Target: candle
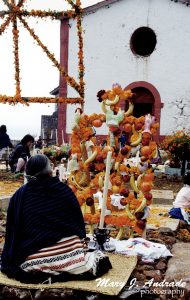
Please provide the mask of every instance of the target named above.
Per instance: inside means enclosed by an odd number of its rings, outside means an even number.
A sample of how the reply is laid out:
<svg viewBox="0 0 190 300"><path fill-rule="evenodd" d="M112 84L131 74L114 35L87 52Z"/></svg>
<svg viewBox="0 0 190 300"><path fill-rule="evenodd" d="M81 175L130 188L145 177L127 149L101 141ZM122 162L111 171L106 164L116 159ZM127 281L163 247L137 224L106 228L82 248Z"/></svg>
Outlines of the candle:
<svg viewBox="0 0 190 300"><path fill-rule="evenodd" d="M42 128L42 138L44 141L44 128Z"/></svg>
<svg viewBox="0 0 190 300"><path fill-rule="evenodd" d="M50 138L52 141L53 135L53 130L51 130L51 134Z"/></svg>
<svg viewBox="0 0 190 300"><path fill-rule="evenodd" d="M62 145L64 145L64 134L62 129Z"/></svg>
<svg viewBox="0 0 190 300"><path fill-rule="evenodd" d="M26 173L24 171L24 184L28 183L27 182Z"/></svg>
<svg viewBox="0 0 190 300"><path fill-rule="evenodd" d="M56 131L56 145L58 145L58 139L57 128Z"/></svg>
<svg viewBox="0 0 190 300"><path fill-rule="evenodd" d="M99 228L102 229L104 228L104 222L106 207L107 195L108 191L109 179L111 163L112 153L112 151L108 151L106 163L106 170L104 182L103 196L103 200L102 204L100 220Z"/></svg>
<svg viewBox="0 0 190 300"><path fill-rule="evenodd" d="M38 153L34 145L33 144L32 151L31 155L33 156L37 154L38 154Z"/></svg>
<svg viewBox="0 0 190 300"><path fill-rule="evenodd" d="M63 164L62 163L59 167L59 180L62 181L63 180L64 170L65 169Z"/></svg>
<svg viewBox="0 0 190 300"><path fill-rule="evenodd" d="M23 176L24 174L24 184L28 183L27 182L26 173L25 170ZM28 162L29 157L27 155L26 159Z"/></svg>
<svg viewBox="0 0 190 300"><path fill-rule="evenodd" d="M42 149L41 151L43 155L44 153L44 142L43 140Z"/></svg>

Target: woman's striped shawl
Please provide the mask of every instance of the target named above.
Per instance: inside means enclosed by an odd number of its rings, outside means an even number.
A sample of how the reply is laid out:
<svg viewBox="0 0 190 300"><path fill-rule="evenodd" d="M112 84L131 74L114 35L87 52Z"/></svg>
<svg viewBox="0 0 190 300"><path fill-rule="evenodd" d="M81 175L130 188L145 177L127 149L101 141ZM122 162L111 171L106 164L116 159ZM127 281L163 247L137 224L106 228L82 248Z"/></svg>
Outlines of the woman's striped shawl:
<svg viewBox="0 0 190 300"><path fill-rule="evenodd" d="M51 246L62 238L76 235L81 238L85 238L85 227L83 218L79 204L73 192L67 185L60 182L57 177L50 177L43 180L34 180L21 187L11 198L8 210L7 219L5 243L2 255L2 263L1 270L9 276L11 277L15 277L21 263L23 263L28 256L35 253L42 248Z"/></svg>

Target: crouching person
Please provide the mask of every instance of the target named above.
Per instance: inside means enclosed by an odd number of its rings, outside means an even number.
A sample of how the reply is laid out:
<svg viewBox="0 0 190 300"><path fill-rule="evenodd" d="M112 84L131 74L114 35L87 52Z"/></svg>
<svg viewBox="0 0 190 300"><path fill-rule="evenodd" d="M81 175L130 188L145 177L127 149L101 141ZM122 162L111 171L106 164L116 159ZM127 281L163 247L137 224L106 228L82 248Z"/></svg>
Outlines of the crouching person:
<svg viewBox="0 0 190 300"><path fill-rule="evenodd" d="M10 154L9 164L11 168L11 171L16 173L23 172L25 168L27 160L30 156L30 151L32 148L34 141L34 137L28 134L27 135L26 134L18 145L17 143L17 145L11 155Z"/></svg>
<svg viewBox="0 0 190 300"><path fill-rule="evenodd" d="M87 252L84 245L84 238L86 237L85 226L79 203L71 189L65 184L59 181L58 177L52 177L50 163L48 159L45 155L36 155L29 159L26 166L26 174L28 183L19 188L10 200L7 217L5 244L2 254L2 262L1 271L8 276L27 283L37 283L42 282L51 277L51 281L66 281L71 279L80 278L90 279L102 275L107 272L111 267L110 260L101 251Z"/></svg>

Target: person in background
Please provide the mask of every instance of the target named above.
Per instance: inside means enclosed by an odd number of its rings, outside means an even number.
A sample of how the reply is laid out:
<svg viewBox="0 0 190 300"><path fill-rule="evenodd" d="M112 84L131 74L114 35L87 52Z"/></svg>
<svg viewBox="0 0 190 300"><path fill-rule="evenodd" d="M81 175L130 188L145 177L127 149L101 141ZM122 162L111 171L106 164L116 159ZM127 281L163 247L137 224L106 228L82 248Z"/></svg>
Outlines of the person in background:
<svg viewBox="0 0 190 300"><path fill-rule="evenodd" d="M111 266L109 258L100 251L88 252L85 245L86 234L84 221L79 203L76 197L70 187L62 182L56 177L52 177L52 173L49 159L45 155L39 154L29 158L26 167L26 175L28 183L19 188L10 200L7 216L6 233L5 242L1 258L1 271L9 277L14 278L22 282L35 283L42 282L50 277L52 281L63 281L79 279L92 279L107 273Z"/></svg>
<svg viewBox="0 0 190 300"><path fill-rule="evenodd" d="M169 211L169 215L173 218L176 218L184 221L188 224L190 225L190 172L184 176L184 185L178 193L174 202L173 203L173 208Z"/></svg>
<svg viewBox="0 0 190 300"><path fill-rule="evenodd" d="M185 176L184 175L186 171L186 166L187 164L190 160L190 152L189 145L188 143L184 143L182 153L182 163L181 172L181 176Z"/></svg>
<svg viewBox="0 0 190 300"><path fill-rule="evenodd" d="M26 135L25 135L19 144L18 143L14 150L11 154L9 160L9 164L11 168L11 171L17 173L22 172L24 171L27 160L30 158L30 151L32 148L34 141L34 137L28 134Z"/></svg>
<svg viewBox="0 0 190 300"><path fill-rule="evenodd" d="M7 148L8 147L13 148L13 146L11 142L8 134L7 133L7 129L5 125L1 125L0 128L0 158L1 158Z"/></svg>
<svg viewBox="0 0 190 300"><path fill-rule="evenodd" d="M127 142L128 138L127 135L125 131L122 131L122 133L119 139L120 145L121 148L125 146Z"/></svg>
<svg viewBox="0 0 190 300"><path fill-rule="evenodd" d="M43 141L40 135L39 138L36 143L35 146L35 148L42 149L43 145Z"/></svg>

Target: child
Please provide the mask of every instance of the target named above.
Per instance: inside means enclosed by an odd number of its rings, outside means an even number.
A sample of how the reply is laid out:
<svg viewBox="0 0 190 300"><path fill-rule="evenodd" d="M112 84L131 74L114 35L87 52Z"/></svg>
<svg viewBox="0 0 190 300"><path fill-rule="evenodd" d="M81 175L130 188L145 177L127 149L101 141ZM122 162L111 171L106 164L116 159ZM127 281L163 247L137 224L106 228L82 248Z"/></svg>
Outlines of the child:
<svg viewBox="0 0 190 300"><path fill-rule="evenodd" d="M184 176L184 185L179 192L176 197L175 202L174 200L173 205L174 207L170 210L169 214L172 218L176 218L184 221L188 224L190 225L190 172Z"/></svg>

